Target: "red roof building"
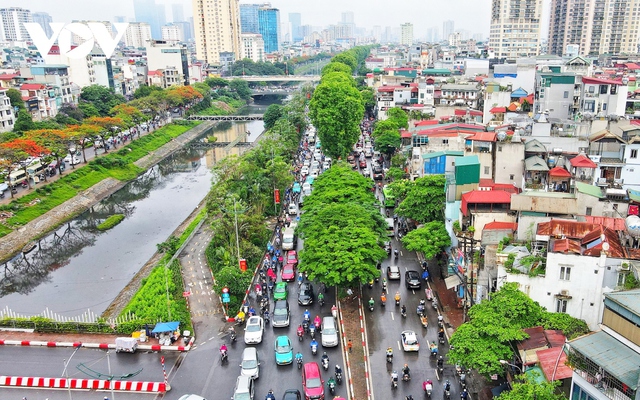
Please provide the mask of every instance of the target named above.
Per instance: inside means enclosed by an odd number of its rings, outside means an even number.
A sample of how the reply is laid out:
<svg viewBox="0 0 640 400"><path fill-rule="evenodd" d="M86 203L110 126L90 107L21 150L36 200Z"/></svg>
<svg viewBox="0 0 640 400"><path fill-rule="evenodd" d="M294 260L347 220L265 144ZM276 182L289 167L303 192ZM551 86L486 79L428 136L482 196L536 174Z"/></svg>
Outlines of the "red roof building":
<svg viewBox="0 0 640 400"><path fill-rule="evenodd" d="M490 111L491 115L492 114L506 113L506 107L493 107Z"/></svg>
<svg viewBox="0 0 640 400"><path fill-rule="evenodd" d="M438 121L434 119L430 120L423 120L415 122L414 123L414 127L427 126L438 125Z"/></svg>
<svg viewBox="0 0 640 400"><path fill-rule="evenodd" d="M42 84L23 84L22 86L21 84L20 90L41 90L46 88L46 86Z"/></svg>
<svg viewBox="0 0 640 400"><path fill-rule="evenodd" d="M561 167L556 166L549 171L549 176L554 177L567 178L571 177L571 173L565 169Z"/></svg>
<svg viewBox="0 0 640 400"><path fill-rule="evenodd" d="M475 132L473 136L467 138L467 140L477 141L488 142L495 142L497 136L496 132Z"/></svg>
<svg viewBox="0 0 640 400"><path fill-rule="evenodd" d="M482 117L483 115L484 114L480 111L476 110L469 110L459 109L455 109L454 111L454 115L457 116L466 116L468 112L468 114L473 117L478 116Z"/></svg>
<svg viewBox="0 0 640 400"><path fill-rule="evenodd" d="M518 224L514 222L503 222L495 221L484 225L483 230L509 230L513 232L517 231L518 227Z"/></svg>
<svg viewBox="0 0 640 400"><path fill-rule="evenodd" d="M624 84L620 81L616 80L597 78L591 77L582 77L582 80L583 84L594 84L615 85L622 85Z"/></svg>
<svg viewBox="0 0 640 400"><path fill-rule="evenodd" d="M590 168L595 169L597 166L593 161L583 154L581 154L576 157L572 158L570 161L572 167L583 168Z"/></svg>
<svg viewBox="0 0 640 400"><path fill-rule="evenodd" d="M484 178L480 178L478 186L479 190L500 190L505 191L509 193L516 194L521 193L522 189L519 188L511 184L496 183L491 179Z"/></svg>
<svg viewBox="0 0 640 400"><path fill-rule="evenodd" d="M480 211L481 212L508 211L511 203L511 193L501 190L493 190L487 191L473 190L462 195L461 208L463 215L468 216L470 211L476 212Z"/></svg>

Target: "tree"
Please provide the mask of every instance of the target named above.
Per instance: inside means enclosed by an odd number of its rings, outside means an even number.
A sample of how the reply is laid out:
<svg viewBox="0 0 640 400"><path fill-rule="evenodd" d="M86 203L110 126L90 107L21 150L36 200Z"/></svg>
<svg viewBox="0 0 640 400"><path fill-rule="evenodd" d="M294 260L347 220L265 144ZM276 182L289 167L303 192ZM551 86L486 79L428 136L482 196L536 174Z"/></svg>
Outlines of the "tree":
<svg viewBox="0 0 640 400"><path fill-rule="evenodd" d="M321 71L321 75L324 75L328 73L335 72L340 72L349 75L352 73L351 67L341 62L330 62L323 67Z"/></svg>
<svg viewBox="0 0 640 400"><path fill-rule="evenodd" d="M126 123L127 127L131 127L136 126L143 122L146 118L144 114L138 109L128 104L120 104L110 109L110 115L121 119Z"/></svg>
<svg viewBox="0 0 640 400"><path fill-rule="evenodd" d="M265 129L269 130L273 127L277 120L281 118L283 109L281 105L275 104L271 104L266 110L263 116L264 123Z"/></svg>
<svg viewBox="0 0 640 400"><path fill-rule="evenodd" d="M387 110L386 115L387 113L387 121L392 121L397 128L404 128L404 129L408 128L408 117L405 111L398 107L394 107Z"/></svg>
<svg viewBox="0 0 640 400"><path fill-rule="evenodd" d="M364 108L361 95L355 87L344 83L333 83L329 82L318 85L310 102L310 117L316 127L323 146L324 152L335 159L346 157L360 136L360 123L364 114ZM334 75L340 73L333 73L328 75Z"/></svg>
<svg viewBox="0 0 640 400"><path fill-rule="evenodd" d="M57 162L59 173L62 174L62 170L60 168L61 164L61 160L66 154L68 150L67 146L69 139L64 130L54 129L52 130L35 130L25 133L24 138L32 140L41 146L48 149ZM47 174L44 174L46 181Z"/></svg>
<svg viewBox="0 0 640 400"><path fill-rule="evenodd" d="M213 78L209 78L205 79L204 83L205 83L210 87L213 89L222 87L226 87L230 84L229 83L228 81L222 78L216 77L211 77Z"/></svg>
<svg viewBox="0 0 640 400"><path fill-rule="evenodd" d="M96 137L102 129L102 128L96 125L88 124L86 123L81 125L69 126L65 130L65 134L67 138L71 141L75 142L80 147L82 151L83 161L85 164L87 161L86 156L85 149L90 146L95 146L95 139ZM72 165L72 169L76 167Z"/></svg>
<svg viewBox="0 0 640 400"><path fill-rule="evenodd" d="M111 117L91 117L86 120L86 124L94 125L101 128L98 133L104 147L106 154L107 152L107 145L106 140L116 134L117 130L120 130L126 127L125 123L121 118ZM115 147L115 140L114 142L114 149Z"/></svg>
<svg viewBox="0 0 640 400"><path fill-rule="evenodd" d="M444 175L428 175L411 182L407 181L395 182L390 185L396 198L400 198L404 197L396 209L396 213L401 216L412 219L420 223L425 223L431 221L439 221L443 219L443 215L446 197L445 194L445 180ZM406 186L406 192L403 194L404 189L402 185Z"/></svg>
<svg viewBox="0 0 640 400"><path fill-rule="evenodd" d="M405 174L404 170L401 169L396 167L391 167L385 176L389 179L393 181L399 180L403 178Z"/></svg>
<svg viewBox="0 0 640 400"><path fill-rule="evenodd" d="M424 255L425 259L432 259L433 258L447 248L451 246L451 239L443 221L432 221L423 226L409 232L401 239L403 243L408 250L422 252Z"/></svg>
<svg viewBox="0 0 640 400"><path fill-rule="evenodd" d="M23 133L29 130L34 129L34 125L31 114L27 110L23 108L18 111L17 117L14 126L13 131L17 133Z"/></svg>
<svg viewBox="0 0 640 400"><path fill-rule="evenodd" d="M370 112L376 105L376 98L374 90L372 87L365 86L365 87L360 88L360 91L365 109L366 110Z"/></svg>
<svg viewBox="0 0 640 400"><path fill-rule="evenodd" d="M20 91L16 89L12 88L11 88L7 90L6 94L9 99L10 99L11 105L13 107L18 107L19 110L23 110L25 109L25 105L23 100L22 99L22 95Z"/></svg>
<svg viewBox="0 0 640 400"><path fill-rule="evenodd" d="M7 142L0 145L3 148L7 150L7 155L16 161L25 159L27 156L38 157L44 154L49 154L50 150L42 146L30 139L19 138L9 142ZM27 167L30 166L26 163L21 163L25 173L27 173ZM27 183L30 189L30 183L28 178Z"/></svg>
<svg viewBox="0 0 640 400"><path fill-rule="evenodd" d="M560 385L560 381L549 382L545 380L541 382L538 382L525 376L524 378L518 378L511 383L511 391L503 391L497 398L497 400L519 400L524 399L547 400L565 400L568 398L562 393L557 393L556 388Z"/></svg>
<svg viewBox="0 0 640 400"><path fill-rule="evenodd" d="M137 99L148 96L154 91L162 91L163 89L159 87L151 85L143 85L136 89L133 96L135 100L136 99Z"/></svg>
<svg viewBox="0 0 640 400"><path fill-rule="evenodd" d="M249 101L251 97L251 90L248 85L247 81L240 79L233 79L229 84L229 88L237 93L242 100Z"/></svg>
<svg viewBox="0 0 640 400"><path fill-rule="evenodd" d="M338 62L347 65L351 70L351 74L353 74L356 70L357 69L358 61L355 56L346 52L343 52L338 54L332 58L331 62Z"/></svg>
<svg viewBox="0 0 640 400"><path fill-rule="evenodd" d="M379 151L388 155L389 156L393 155L401 146L401 137L399 132L397 130L393 131L388 131L377 137L374 143L374 148Z"/></svg>
<svg viewBox="0 0 640 400"><path fill-rule="evenodd" d="M118 104L125 103L126 101L122 95L115 94L111 89L101 85L96 84L88 86L82 88L80 96L80 101L90 103L97 109L100 116L107 116L112 108Z"/></svg>

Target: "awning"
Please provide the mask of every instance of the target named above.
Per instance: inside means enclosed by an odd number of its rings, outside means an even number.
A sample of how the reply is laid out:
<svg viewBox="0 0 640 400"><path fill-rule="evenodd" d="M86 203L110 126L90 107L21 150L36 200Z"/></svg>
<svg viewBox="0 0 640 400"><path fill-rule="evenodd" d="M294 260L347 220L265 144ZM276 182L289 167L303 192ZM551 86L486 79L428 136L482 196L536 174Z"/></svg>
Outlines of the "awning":
<svg viewBox="0 0 640 400"><path fill-rule="evenodd" d="M446 278L445 279L445 283L446 287L448 290L453 288L461 284L462 282L459 276L457 275L453 275Z"/></svg>
<svg viewBox="0 0 640 400"><path fill-rule="evenodd" d="M173 331L177 330L179 326L179 322L175 321L176 322L165 322L157 323L155 327L152 332L153 333L173 332Z"/></svg>

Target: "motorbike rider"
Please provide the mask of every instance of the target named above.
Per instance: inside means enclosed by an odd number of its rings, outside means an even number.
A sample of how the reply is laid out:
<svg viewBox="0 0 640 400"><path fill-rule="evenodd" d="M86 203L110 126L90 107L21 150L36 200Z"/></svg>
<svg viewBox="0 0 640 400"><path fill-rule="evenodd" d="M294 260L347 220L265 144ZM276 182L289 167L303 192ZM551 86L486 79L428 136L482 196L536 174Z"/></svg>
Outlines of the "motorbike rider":
<svg viewBox="0 0 640 400"><path fill-rule="evenodd" d="M443 339L444 337L444 329L442 328L441 327L438 333L438 335L439 339Z"/></svg>
<svg viewBox="0 0 640 400"><path fill-rule="evenodd" d="M406 315L406 305L403 304L401 307L401 313L402 315Z"/></svg>
<svg viewBox="0 0 640 400"><path fill-rule="evenodd" d="M276 400L275 396L272 389L271 388L268 392L268 393L265 398L265 400Z"/></svg>
<svg viewBox="0 0 640 400"><path fill-rule="evenodd" d="M401 295L400 295L399 291L397 291L394 297L394 298L397 304L398 303L399 303L401 299Z"/></svg>
<svg viewBox="0 0 640 400"><path fill-rule="evenodd" d="M303 357L302 353L298 351L295 355L296 362L298 362L299 359L301 363L303 359Z"/></svg>
<svg viewBox="0 0 640 400"><path fill-rule="evenodd" d="M237 315L236 318L239 323L243 323L245 318L245 312L241 310L240 310Z"/></svg>
<svg viewBox="0 0 640 400"><path fill-rule="evenodd" d="M451 384L449 380L446 380L444 384L444 390L447 392L449 392L451 388Z"/></svg>
<svg viewBox="0 0 640 400"><path fill-rule="evenodd" d="M466 400L468 399L468 392L466 388L465 388L461 394L461 399Z"/></svg>
<svg viewBox="0 0 640 400"><path fill-rule="evenodd" d="M226 345L226 344L223 343L220 347L220 349L219 349L221 353L227 353L228 349Z"/></svg>
<svg viewBox="0 0 640 400"><path fill-rule="evenodd" d="M373 298L371 297L369 301L369 307L372 308L374 307L375 302Z"/></svg>
<svg viewBox="0 0 640 400"><path fill-rule="evenodd" d="M322 364L324 364L326 359L326 363L328 364L329 362L329 358L326 352L327 351L323 352L322 358L321 361L322 359Z"/></svg>
<svg viewBox="0 0 640 400"><path fill-rule="evenodd" d="M310 313L307 308L306 310L305 308L305 312L303 314L303 319L307 321L310 321Z"/></svg>
<svg viewBox="0 0 640 400"><path fill-rule="evenodd" d="M439 356L437 363L437 367L440 369L444 368L443 367L444 359L443 361L443 356Z"/></svg>
<svg viewBox="0 0 640 400"><path fill-rule="evenodd" d="M410 377L410 367L409 369L408 364L405 364L402 370L403 375L405 375L409 377Z"/></svg>
<svg viewBox="0 0 640 400"><path fill-rule="evenodd" d="M382 291L385 292L386 292L387 288L387 282L386 278L383 278L382 283Z"/></svg>
<svg viewBox="0 0 640 400"><path fill-rule="evenodd" d="M386 296L385 292L382 292L381 297L381 301L383 305L386 303Z"/></svg>
<svg viewBox="0 0 640 400"><path fill-rule="evenodd" d="M386 355L389 356L393 357L393 351L392 347L388 347L386 351Z"/></svg>
<svg viewBox="0 0 640 400"><path fill-rule="evenodd" d="M256 314L256 312L254 308L252 307L250 307L249 310L248 314L250 315L248 316L255 316Z"/></svg>
<svg viewBox="0 0 640 400"><path fill-rule="evenodd" d="M318 302L323 302L324 300L324 295L321 291L317 296Z"/></svg>
<svg viewBox="0 0 640 400"><path fill-rule="evenodd" d="M316 314L316 316L314 320L314 325L317 327L315 328L320 328L321 324L321 319L318 314L317 316Z"/></svg>
<svg viewBox="0 0 640 400"><path fill-rule="evenodd" d="M432 386L430 387L432 390L433 386L433 382L429 379L423 382L423 390L427 392L428 386Z"/></svg>
<svg viewBox="0 0 640 400"><path fill-rule="evenodd" d="M335 389L336 382L333 376L330 376L330 377L327 382L327 386L330 387L334 387Z"/></svg>
<svg viewBox="0 0 640 400"><path fill-rule="evenodd" d="M398 380L398 375L396 371L393 371L391 374L391 380L393 384L395 381L396 385Z"/></svg>
<svg viewBox="0 0 640 400"><path fill-rule="evenodd" d="M297 329L297 335L299 336L303 336L304 334L304 329L302 325L303 324L300 324Z"/></svg>
<svg viewBox="0 0 640 400"><path fill-rule="evenodd" d="M310 343L310 347L312 350L313 351L314 346L317 352L318 345L318 342L317 342L314 337Z"/></svg>
<svg viewBox="0 0 640 400"><path fill-rule="evenodd" d="M342 375L342 371L341 367L337 364L336 363L335 370L335 375L337 375L335 376Z"/></svg>

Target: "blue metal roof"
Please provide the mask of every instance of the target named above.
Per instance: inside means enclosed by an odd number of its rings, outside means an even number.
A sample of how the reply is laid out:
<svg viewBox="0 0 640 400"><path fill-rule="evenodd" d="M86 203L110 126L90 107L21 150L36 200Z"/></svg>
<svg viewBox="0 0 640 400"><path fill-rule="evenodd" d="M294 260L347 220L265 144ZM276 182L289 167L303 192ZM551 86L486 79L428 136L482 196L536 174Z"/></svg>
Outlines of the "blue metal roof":
<svg viewBox="0 0 640 400"><path fill-rule="evenodd" d="M512 92L511 97L518 98L525 97L529 94L524 90L525 89L519 88Z"/></svg>

